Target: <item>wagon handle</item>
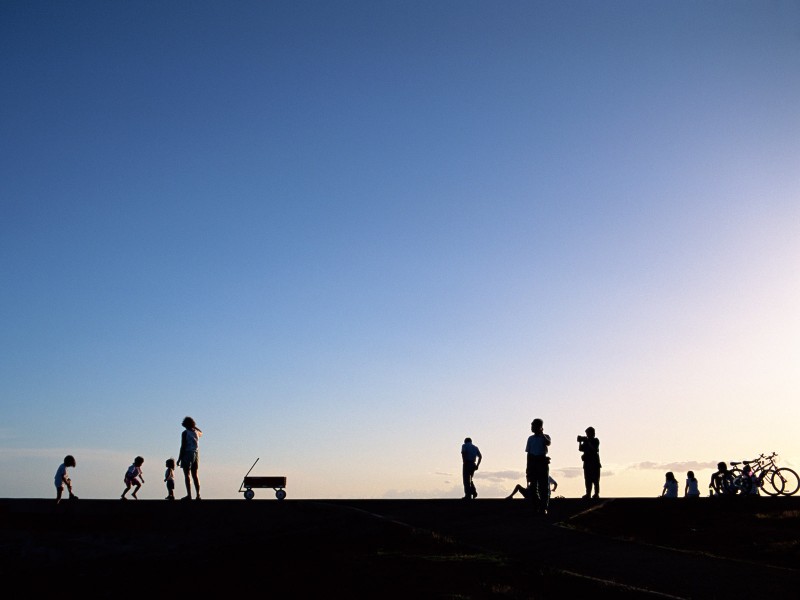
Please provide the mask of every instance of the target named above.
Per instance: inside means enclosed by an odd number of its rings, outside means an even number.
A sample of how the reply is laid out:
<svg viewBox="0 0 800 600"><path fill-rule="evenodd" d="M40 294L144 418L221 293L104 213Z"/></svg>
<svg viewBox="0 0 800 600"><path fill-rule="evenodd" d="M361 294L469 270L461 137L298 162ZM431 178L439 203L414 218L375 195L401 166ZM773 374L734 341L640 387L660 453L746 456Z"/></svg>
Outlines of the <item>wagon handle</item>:
<svg viewBox="0 0 800 600"><path fill-rule="evenodd" d="M254 467L256 463L257 463L260 458L257 458L255 462L253 464L250 469L245 476L245 478L247 477Z"/></svg>
<svg viewBox="0 0 800 600"><path fill-rule="evenodd" d="M244 487L244 483L247 476L252 470L257 462L258 462L259 458L256 459L256 460L248 471L244 478L243 478L241 486L240 484L240 488L239 492L243 492L242 491Z"/></svg>

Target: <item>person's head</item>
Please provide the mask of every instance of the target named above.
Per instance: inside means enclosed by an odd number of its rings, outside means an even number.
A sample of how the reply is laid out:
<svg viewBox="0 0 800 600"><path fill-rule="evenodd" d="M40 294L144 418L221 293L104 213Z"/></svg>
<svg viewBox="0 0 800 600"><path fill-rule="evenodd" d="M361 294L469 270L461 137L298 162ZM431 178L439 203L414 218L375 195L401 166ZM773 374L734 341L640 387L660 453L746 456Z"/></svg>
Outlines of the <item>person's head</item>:
<svg viewBox="0 0 800 600"><path fill-rule="evenodd" d="M695 479L695 475L693 471L691 471L691 470L687 472L687 475L688 479L692 480Z"/></svg>
<svg viewBox="0 0 800 600"><path fill-rule="evenodd" d="M187 429L193 429L197 426L193 418L189 416L186 416L183 420L181 425Z"/></svg>
<svg viewBox="0 0 800 600"><path fill-rule="evenodd" d="M144 458L140 456L137 456L134 460L134 464L138 467L140 467L144 462Z"/></svg>
<svg viewBox="0 0 800 600"><path fill-rule="evenodd" d="M71 455L68 455L64 457L64 465L68 467L76 467L76 462L75 458Z"/></svg>
<svg viewBox="0 0 800 600"><path fill-rule="evenodd" d="M541 432L543 429L543 420L539 418L536 418L532 421L531 426L531 430L534 432Z"/></svg>
<svg viewBox="0 0 800 600"><path fill-rule="evenodd" d="M167 459L165 464L167 468L171 469L175 469L175 460L172 458L168 458L170 459Z"/></svg>
<svg viewBox="0 0 800 600"><path fill-rule="evenodd" d="M589 426L585 431L585 432L589 438L594 438L596 434L595 435L595 431L594 427Z"/></svg>
<svg viewBox="0 0 800 600"><path fill-rule="evenodd" d="M725 462L719 462L717 466L719 472L723 472L727 471L727 466Z"/></svg>
<svg viewBox="0 0 800 600"><path fill-rule="evenodd" d="M665 476L667 481L675 481L675 477L673 472L667 472Z"/></svg>
<svg viewBox="0 0 800 600"><path fill-rule="evenodd" d="M465 445L466 444L470 444L472 443L472 439L470 437L466 437L464 440Z"/></svg>

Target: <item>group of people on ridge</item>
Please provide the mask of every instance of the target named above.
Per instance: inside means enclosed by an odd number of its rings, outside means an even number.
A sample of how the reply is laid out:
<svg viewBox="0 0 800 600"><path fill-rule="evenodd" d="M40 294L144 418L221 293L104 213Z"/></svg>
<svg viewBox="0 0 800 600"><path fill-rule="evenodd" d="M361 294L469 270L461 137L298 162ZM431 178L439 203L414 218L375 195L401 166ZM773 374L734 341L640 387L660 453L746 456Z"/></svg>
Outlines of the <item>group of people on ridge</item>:
<svg viewBox="0 0 800 600"><path fill-rule="evenodd" d="M531 424L532 434L528 438L525 450L527 456L526 473L527 487L517 484L507 499L511 499L518 493L527 499L534 500L537 511L543 514L547 513L551 492L557 489L558 484L549 474L550 459L548 451L552 441L550 436L544 433L542 418L535 418ZM599 499L599 485L601 466L599 454L599 440L593 427L589 427L585 430L586 436L578 436L579 450L582 454L585 487L586 493L583 498ZM471 500L477 498L477 491L474 484L473 477L482 460L482 453L468 436L461 447L462 465L462 476L464 491L464 500Z"/></svg>
<svg viewBox="0 0 800 600"><path fill-rule="evenodd" d="M199 462L199 439L202 435L202 431L198 428L193 418L188 416L183 419L182 424L184 430L181 435L181 443L177 465L183 469L187 494L182 500L192 500L192 494L191 483L194 483L196 500L200 500L200 486L198 474ZM76 459L71 455L67 455L57 470L55 476L56 497L57 503L61 502L65 486L68 491L70 499L79 499L73 492L72 484L68 469L76 467ZM128 492L133 488L132 497L137 500L137 494L144 482L142 467L145 459L138 455L132 464L126 471L124 477L125 488L122 493L121 499L126 501ZM164 479L168 494L166 500L174 500L174 470L177 462L171 458L166 460L166 469Z"/></svg>
<svg viewBox="0 0 800 600"><path fill-rule="evenodd" d="M759 495L760 481L750 465L745 463L742 472L742 477L740 481L740 488L736 488L734 476L725 462L718 462L717 469L711 476L708 487L710 496L734 496L741 490L744 494ZM678 483L673 472L667 472L661 496L665 498L678 498ZM688 471L684 493L686 498L695 498L700 496L698 482L693 471Z"/></svg>

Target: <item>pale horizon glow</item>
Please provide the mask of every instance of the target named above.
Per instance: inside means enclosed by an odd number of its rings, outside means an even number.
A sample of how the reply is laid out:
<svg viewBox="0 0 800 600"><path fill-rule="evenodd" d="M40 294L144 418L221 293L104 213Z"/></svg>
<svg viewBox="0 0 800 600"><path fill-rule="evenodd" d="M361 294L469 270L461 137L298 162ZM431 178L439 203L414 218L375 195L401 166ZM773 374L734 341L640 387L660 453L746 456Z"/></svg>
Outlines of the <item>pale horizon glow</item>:
<svg viewBox="0 0 800 600"><path fill-rule="evenodd" d="M601 495L656 497L670 469L681 483L692 468L704 490L715 464L778 451L780 465L800 467L800 134L800 7L795 3L479 2L367 2L66 4L52 1L0 5L0 148L0 408L0 497L54 497L53 476L66 453L77 457L72 479L81 498L117 498L125 470L137 454L145 457L142 499L164 498L164 461L178 453L182 418L190 414L203 431L200 474L204 498L235 498L246 470L260 457L253 475L287 475L287 498L460 498L460 445L470 435L485 457L475 480L481 498L503 496L524 480L525 444L533 417L544 419L559 496L582 496L583 482L576 437L591 424L601 442Z"/></svg>

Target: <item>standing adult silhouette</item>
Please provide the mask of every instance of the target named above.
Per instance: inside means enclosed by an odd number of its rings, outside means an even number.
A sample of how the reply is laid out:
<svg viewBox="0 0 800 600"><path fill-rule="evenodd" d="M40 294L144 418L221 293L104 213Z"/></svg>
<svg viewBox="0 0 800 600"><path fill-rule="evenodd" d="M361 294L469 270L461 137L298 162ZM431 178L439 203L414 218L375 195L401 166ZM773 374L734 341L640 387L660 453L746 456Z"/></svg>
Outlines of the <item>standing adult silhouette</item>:
<svg viewBox="0 0 800 600"><path fill-rule="evenodd" d="M586 436L578 436L579 450L582 454L585 486L586 493L582 498L599 498L599 485L601 466L599 454L599 446L600 442L596 435L595 428L590 426L585 430Z"/></svg>
<svg viewBox="0 0 800 600"><path fill-rule="evenodd" d="M473 475L480 465L482 458L480 450L472 442L472 438L466 437L461 449L462 463L462 476L464 491L464 500L469 500L477 498L477 492L473 482Z"/></svg>
<svg viewBox="0 0 800 600"><path fill-rule="evenodd" d="M551 437L543 432L543 419L537 418L531 422L532 435L528 439L526 447L527 459L526 475L532 498L536 504L536 509L543 514L547 514L549 502L549 465L548 448L551 444Z"/></svg>

